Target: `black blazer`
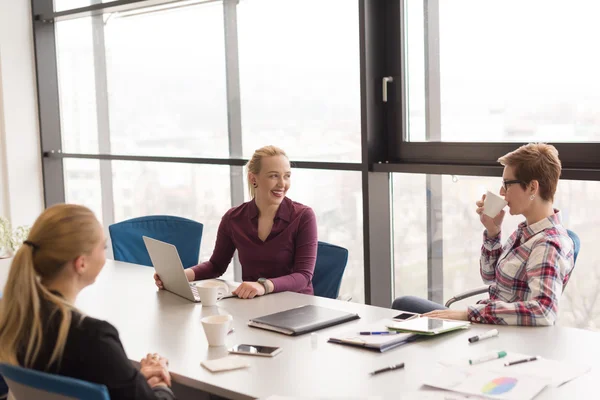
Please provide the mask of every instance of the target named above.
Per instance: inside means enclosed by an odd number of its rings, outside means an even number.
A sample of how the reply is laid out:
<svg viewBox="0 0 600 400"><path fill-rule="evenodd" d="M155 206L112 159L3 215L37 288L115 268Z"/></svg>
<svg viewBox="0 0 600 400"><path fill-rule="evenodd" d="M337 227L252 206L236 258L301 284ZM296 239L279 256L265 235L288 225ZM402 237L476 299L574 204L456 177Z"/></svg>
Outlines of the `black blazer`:
<svg viewBox="0 0 600 400"><path fill-rule="evenodd" d="M116 329L108 322L84 316L74 311L61 363L54 363L47 369L46 367L55 345L60 319L60 313L53 313L49 303L43 302L40 310L44 323L44 337L41 350L33 365L34 369L53 373L107 386L111 400L130 399L158 399L171 400L176 398L169 388L162 387L150 388L144 376L135 368L127 357ZM19 357L22 366L25 357Z"/></svg>

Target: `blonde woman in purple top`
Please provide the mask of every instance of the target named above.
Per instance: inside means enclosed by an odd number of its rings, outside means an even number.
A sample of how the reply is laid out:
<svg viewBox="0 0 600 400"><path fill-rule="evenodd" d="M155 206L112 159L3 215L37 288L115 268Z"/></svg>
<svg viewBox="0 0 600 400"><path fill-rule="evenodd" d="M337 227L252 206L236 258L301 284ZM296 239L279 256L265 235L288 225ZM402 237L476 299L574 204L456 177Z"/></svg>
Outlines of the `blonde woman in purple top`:
<svg viewBox="0 0 600 400"><path fill-rule="evenodd" d="M224 274L237 248L242 268L242 276L243 282L233 293L242 298L252 298L275 292L290 291L307 294L313 294L312 278L316 260L317 246L317 228L315 214L311 208L291 200L285 196L290 187L291 177L290 163L284 151L274 146L265 146L255 151L247 166L248 185L252 200L229 210L223 217L218 229L215 247L210 260L185 270L188 281L216 278ZM164 286L158 275L154 274L155 283L161 290Z"/></svg>

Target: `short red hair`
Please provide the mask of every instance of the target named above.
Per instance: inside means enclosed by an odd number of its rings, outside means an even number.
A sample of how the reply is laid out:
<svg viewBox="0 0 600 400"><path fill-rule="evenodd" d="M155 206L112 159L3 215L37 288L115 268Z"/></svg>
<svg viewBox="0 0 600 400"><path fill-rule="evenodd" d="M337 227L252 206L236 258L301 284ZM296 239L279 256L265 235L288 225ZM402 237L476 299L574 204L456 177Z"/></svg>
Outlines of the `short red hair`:
<svg viewBox="0 0 600 400"><path fill-rule="evenodd" d="M515 178L524 182L520 185L525 189L527 184L536 179L539 184L539 196L544 200L552 202L556 191L562 168L557 149L553 145L542 143L531 143L523 146L499 158L498 162L505 166L509 166L514 169Z"/></svg>

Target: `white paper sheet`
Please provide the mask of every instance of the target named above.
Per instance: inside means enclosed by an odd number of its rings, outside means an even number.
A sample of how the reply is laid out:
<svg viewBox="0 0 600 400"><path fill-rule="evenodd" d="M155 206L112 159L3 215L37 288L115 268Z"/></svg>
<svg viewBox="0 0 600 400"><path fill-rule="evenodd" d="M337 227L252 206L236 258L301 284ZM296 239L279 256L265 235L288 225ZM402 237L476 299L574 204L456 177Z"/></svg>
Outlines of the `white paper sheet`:
<svg viewBox="0 0 600 400"><path fill-rule="evenodd" d="M424 383L425 385L452 391L459 393L470 394L494 399L517 400L523 400L532 399L546 387L549 382L538 378L523 376L512 373L499 373L491 371L479 370L468 370L455 367L448 367L438 366Z"/></svg>
<svg viewBox="0 0 600 400"><path fill-rule="evenodd" d="M403 400L482 400L486 397L457 393L445 390L430 388L426 389L407 393L402 393L401 398Z"/></svg>
<svg viewBox="0 0 600 400"><path fill-rule="evenodd" d="M523 376L530 376L550 381L551 386L557 387L578 377L590 371L590 367L586 365L574 364L566 362L541 358L535 361L528 362L507 367L503 366L507 362L514 361L531 357L531 355L509 352L506 357L470 366L467 358L454 360L446 360L440 361L440 365L458 367L470 370L480 370L493 371L503 373L507 372Z"/></svg>

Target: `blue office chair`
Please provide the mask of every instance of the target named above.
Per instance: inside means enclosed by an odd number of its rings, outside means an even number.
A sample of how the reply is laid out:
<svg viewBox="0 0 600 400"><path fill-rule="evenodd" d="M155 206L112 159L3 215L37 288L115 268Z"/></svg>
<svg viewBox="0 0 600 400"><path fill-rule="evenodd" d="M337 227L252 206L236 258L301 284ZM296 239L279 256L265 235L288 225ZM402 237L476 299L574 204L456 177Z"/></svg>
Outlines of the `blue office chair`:
<svg viewBox="0 0 600 400"><path fill-rule="evenodd" d="M1 375L0 376L0 399L6 399L8 394L8 387L5 381Z"/></svg>
<svg viewBox="0 0 600 400"><path fill-rule="evenodd" d="M349 253L347 249L334 245L319 241L318 245L316 263L312 282L315 295L335 299L338 297L342 278L346 267Z"/></svg>
<svg viewBox="0 0 600 400"><path fill-rule="evenodd" d="M572 231L567 229L567 232L574 244L574 264L573 269L574 269L577 259L580 249L581 244L580 239L576 233Z"/></svg>
<svg viewBox="0 0 600 400"><path fill-rule="evenodd" d="M180 258L185 269L198 264L199 252L203 229L203 224L184 218L173 216L158 215L135 218L110 225L109 230L112 243L114 259L118 261L124 261L148 266L152 266L151 260L142 238L145 236L172 244L177 248Z"/></svg>
<svg viewBox="0 0 600 400"><path fill-rule="evenodd" d="M489 290L489 285L485 285L480 287L466 291L460 294L453 297L446 302L445 306L450 308L450 305L458 301L480 294L487 293ZM577 258L579 253L581 244L580 239L576 233L572 231L567 229L567 233L572 240L574 245L573 252L574 250L574 264L572 269L567 280L563 286L563 292L566 287L566 284L570 281L570 277L572 274L576 265Z"/></svg>
<svg viewBox="0 0 600 400"><path fill-rule="evenodd" d="M5 364L0 364L0 372L4 377L8 384L11 393L15 400L30 399L42 399L50 397L57 400L64 399L110 400L109 394L105 385L96 384L72 378L38 371L17 366Z"/></svg>

